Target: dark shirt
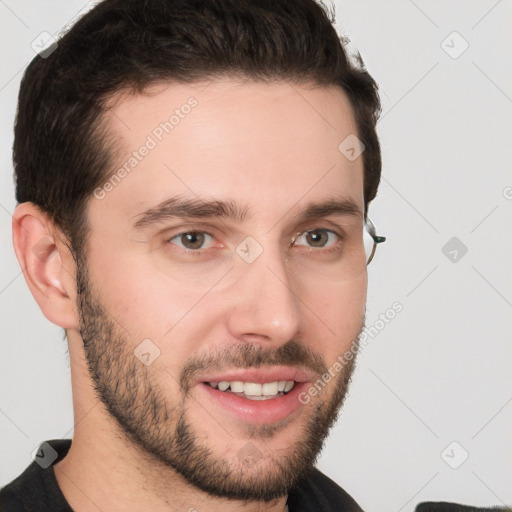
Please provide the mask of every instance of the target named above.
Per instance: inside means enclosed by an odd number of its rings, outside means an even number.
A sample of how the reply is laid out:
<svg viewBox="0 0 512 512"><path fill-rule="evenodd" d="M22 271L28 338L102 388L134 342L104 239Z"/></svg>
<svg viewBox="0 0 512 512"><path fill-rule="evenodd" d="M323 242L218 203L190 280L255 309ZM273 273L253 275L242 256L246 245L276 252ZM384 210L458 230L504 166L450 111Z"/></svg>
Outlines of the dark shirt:
<svg viewBox="0 0 512 512"><path fill-rule="evenodd" d="M503 508L501 507L497 507L483 508L451 503L443 502L431 502L429 503L420 503L416 508L415 512L511 512L512 508L508 507Z"/></svg>
<svg viewBox="0 0 512 512"><path fill-rule="evenodd" d="M37 461L32 462L24 472L17 478L0 490L0 512L72 512L72 508L67 502L56 480L53 465L66 456L72 441L66 438L65 440L51 440L46 442L57 452L57 458L44 470ZM288 498L289 512L362 512L362 510L350 496L334 482L315 468L311 468L306 478L289 493Z"/></svg>
<svg viewBox="0 0 512 512"><path fill-rule="evenodd" d="M41 445L49 444L54 451L56 457L51 464L42 464L46 469L35 461L17 478L0 490L0 512L74 512L66 500L56 480L53 465L65 457L71 444L71 439L51 440ZM309 471L307 477L289 493L288 500L289 512L362 512L362 510L352 498L332 480L313 467ZM420 503L415 510L419 512L483 512L492 511L512 512L512 508L479 508L452 503L440 502Z"/></svg>

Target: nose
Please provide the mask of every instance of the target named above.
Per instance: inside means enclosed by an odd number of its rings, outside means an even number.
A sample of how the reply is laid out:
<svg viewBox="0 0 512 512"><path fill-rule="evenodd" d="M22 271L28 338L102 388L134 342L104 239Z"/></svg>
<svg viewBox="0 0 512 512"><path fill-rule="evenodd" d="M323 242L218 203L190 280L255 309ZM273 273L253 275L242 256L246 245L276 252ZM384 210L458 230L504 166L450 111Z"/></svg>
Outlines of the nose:
<svg viewBox="0 0 512 512"><path fill-rule="evenodd" d="M298 336L300 329L300 302L294 282L289 277L287 273L286 264L280 251L273 251L266 249L257 260L249 264L242 260L238 261L236 271L239 277L233 287L232 304L228 319L228 328L232 336L242 341L259 342L277 347Z"/></svg>

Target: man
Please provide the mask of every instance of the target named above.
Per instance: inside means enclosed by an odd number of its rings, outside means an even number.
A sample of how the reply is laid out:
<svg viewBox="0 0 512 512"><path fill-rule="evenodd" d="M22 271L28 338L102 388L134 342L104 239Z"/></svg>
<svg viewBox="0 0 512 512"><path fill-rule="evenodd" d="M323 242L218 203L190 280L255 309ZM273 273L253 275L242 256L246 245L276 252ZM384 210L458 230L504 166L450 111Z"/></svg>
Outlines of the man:
<svg viewBox="0 0 512 512"><path fill-rule="evenodd" d="M324 11L311 1L278 4L214 2L204 5L110 1L99 5L59 42L56 50L33 61L22 85L15 146L18 206L14 218L15 248L31 290L45 315L67 331L71 361L76 427L72 445L66 440L43 442L30 469L1 492L4 506L10 510L285 510L359 510L353 499L312 466L346 393L357 350L357 337L363 325L367 265L374 243L364 252L363 227L381 175L379 149L374 129L379 106L375 85L366 73L349 62Z"/></svg>
<svg viewBox="0 0 512 512"><path fill-rule="evenodd" d="M381 162L375 126L380 106L375 83L365 70L350 62L325 10L313 1L233 1L105 0L82 18L51 50L33 60L22 81L15 132L14 157L18 203L13 222L15 249L28 285L46 318L65 329L69 347L75 420L74 439L43 442L26 472L0 492L5 510L244 510L249 511L360 510L353 498L313 466L345 396L355 360L358 336L363 328L367 280L366 266L379 241L368 218L368 206L379 186Z"/></svg>
<svg viewBox="0 0 512 512"><path fill-rule="evenodd" d="M366 289L366 267L379 241L368 218L368 205L376 194L380 173L380 153L375 127L379 106L375 83L355 62L349 62L325 12L313 1L187 2L104 1L28 68L21 88L14 149L18 202L13 225L16 251L30 289L47 318L65 329L70 352L75 420L74 439L42 442L29 469L0 492L1 510L77 510L361 510L342 489L314 468L314 461L345 397L357 350L357 340L363 324ZM423 504L421 510L448 510L448 505Z"/></svg>

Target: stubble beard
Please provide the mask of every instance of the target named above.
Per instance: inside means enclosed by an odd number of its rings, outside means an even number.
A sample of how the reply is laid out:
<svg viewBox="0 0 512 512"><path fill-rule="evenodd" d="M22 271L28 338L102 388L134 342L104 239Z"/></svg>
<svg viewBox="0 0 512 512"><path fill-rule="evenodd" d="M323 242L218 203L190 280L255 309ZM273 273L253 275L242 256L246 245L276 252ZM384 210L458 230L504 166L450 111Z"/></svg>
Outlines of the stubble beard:
<svg viewBox="0 0 512 512"><path fill-rule="evenodd" d="M237 500L270 502L289 493L315 463L330 430L335 422L346 395L354 368L355 357L345 363L334 383L334 390L328 401L317 400L309 405L308 417L296 439L282 452L265 455L248 467L236 455L229 460L213 453L212 448L199 441L198 428L187 417L187 407L198 403L189 397L190 376L203 364L208 367L260 366L264 364L302 365L312 369L320 376L328 371L322 357L293 340L271 353L253 345L230 347L229 354L221 359L210 356L187 363L178 379L180 383L180 398L173 407L168 402L169 392L165 392L155 379L157 372L141 363L133 354L134 345L110 317L106 310L94 295L85 262L77 259L77 273L78 309L80 317L80 330L89 371L96 394L118 425L127 442L140 449L154 461L156 466L171 468L192 485L209 495ZM264 452L264 442L278 434L287 425L248 425L245 435ZM247 441L233 437L233 442L243 446ZM219 453L227 454L229 447L220 447Z"/></svg>

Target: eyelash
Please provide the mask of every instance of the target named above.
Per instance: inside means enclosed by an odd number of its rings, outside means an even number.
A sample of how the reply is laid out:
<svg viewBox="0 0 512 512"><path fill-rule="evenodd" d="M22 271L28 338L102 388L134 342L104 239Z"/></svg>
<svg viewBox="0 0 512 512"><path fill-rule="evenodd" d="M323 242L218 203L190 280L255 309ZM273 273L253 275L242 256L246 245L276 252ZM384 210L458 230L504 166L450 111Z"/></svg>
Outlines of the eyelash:
<svg viewBox="0 0 512 512"><path fill-rule="evenodd" d="M323 230L327 233L331 233L335 235L338 239L338 241L332 244L326 248L318 248L318 251L324 253L322 254L337 252L340 248L340 244L343 240L343 236L339 233L331 229L319 227L311 229L308 229L299 233L294 237L292 241L292 245L295 245L295 240L300 237L308 233L315 231ZM308 246L304 246L308 249L315 249L314 247Z"/></svg>
<svg viewBox="0 0 512 512"><path fill-rule="evenodd" d="M298 233L292 240L290 246L295 245L295 240L300 237L310 232L320 230L324 230L325 232L334 234L339 240L326 248L318 248L318 252L322 252L324 254L330 254L339 251L341 243L344 239L343 235L332 229L320 227L316 227L314 228L305 230ZM172 245L178 245L176 244L172 244L172 240L173 240L183 235L193 233L198 233L207 235L215 239L215 235L207 231L196 229L190 229L186 231L182 231L167 238L166 238L165 242ZM188 255L192 255L201 258L208 249L190 249L177 246ZM307 249L315 249L314 247L308 246L303 246ZM223 243L219 245L223 248Z"/></svg>
<svg viewBox="0 0 512 512"><path fill-rule="evenodd" d="M180 232L176 234L169 238L166 238L166 243L173 245L177 245L171 243L172 240L182 236L183 235L193 233L198 233L207 235L215 239L215 235L207 231L201 230L190 229L190 230ZM207 249L198 249L194 250L178 246L177 247L183 251L188 255L192 255L196 257L202 257Z"/></svg>

